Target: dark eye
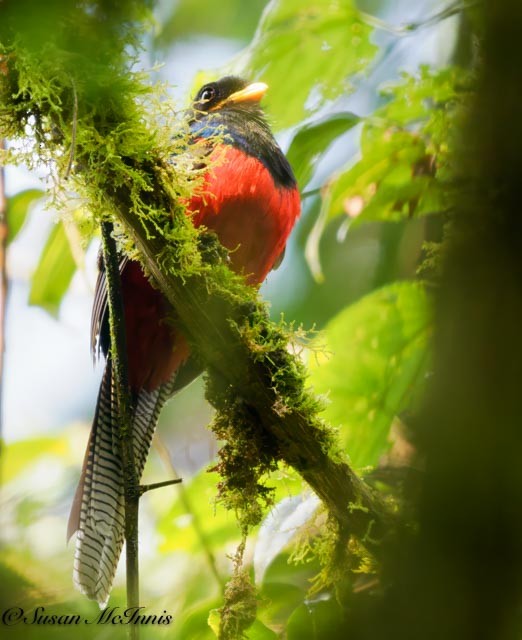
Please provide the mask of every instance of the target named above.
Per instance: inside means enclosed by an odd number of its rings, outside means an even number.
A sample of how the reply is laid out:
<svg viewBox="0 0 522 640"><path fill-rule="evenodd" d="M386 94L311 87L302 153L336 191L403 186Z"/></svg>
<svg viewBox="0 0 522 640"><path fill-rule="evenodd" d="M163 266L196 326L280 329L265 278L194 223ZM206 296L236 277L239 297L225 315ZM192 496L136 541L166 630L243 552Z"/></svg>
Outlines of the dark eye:
<svg viewBox="0 0 522 640"><path fill-rule="evenodd" d="M215 89L211 87L208 87L203 89L201 93L200 102L207 102L211 100L215 97Z"/></svg>

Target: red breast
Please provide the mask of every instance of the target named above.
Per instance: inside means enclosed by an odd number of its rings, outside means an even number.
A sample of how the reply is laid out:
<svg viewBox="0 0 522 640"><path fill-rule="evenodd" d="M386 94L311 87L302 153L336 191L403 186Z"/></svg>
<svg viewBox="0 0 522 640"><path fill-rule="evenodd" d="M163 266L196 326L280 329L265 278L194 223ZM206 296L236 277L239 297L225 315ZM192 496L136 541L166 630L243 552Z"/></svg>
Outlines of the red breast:
<svg viewBox="0 0 522 640"><path fill-rule="evenodd" d="M262 163L232 147L216 149L213 153L221 156L214 167L207 173L201 193L193 197L187 209L196 226L203 225L215 231L223 245L229 249L232 267L245 275L249 284L257 284L263 281L283 249L300 209L298 189L276 186L270 173ZM168 323L168 304L162 294L151 286L137 262L129 262L121 276L125 305L130 378L131 388L151 390L168 381L173 373L189 355L189 349L184 337Z"/></svg>
<svg viewBox="0 0 522 640"><path fill-rule="evenodd" d="M201 193L192 198L188 209L193 215L194 225L203 225L216 232L221 242L229 251L233 270L244 274L249 284L258 284L264 280L284 248L289 234L300 211L300 201L297 189L277 186L268 169L258 160L231 146L221 146L212 151L211 158L216 162L207 173Z"/></svg>

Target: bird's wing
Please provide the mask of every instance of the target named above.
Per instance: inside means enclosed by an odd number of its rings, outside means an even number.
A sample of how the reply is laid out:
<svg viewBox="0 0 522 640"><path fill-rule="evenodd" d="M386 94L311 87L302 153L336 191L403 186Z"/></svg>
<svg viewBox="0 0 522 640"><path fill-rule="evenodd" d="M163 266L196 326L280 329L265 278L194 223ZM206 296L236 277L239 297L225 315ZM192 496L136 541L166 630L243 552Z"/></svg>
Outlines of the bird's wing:
<svg viewBox="0 0 522 640"><path fill-rule="evenodd" d="M272 265L272 270L277 270L280 266L285 256L286 249L286 245L276 259L273 266Z"/></svg>

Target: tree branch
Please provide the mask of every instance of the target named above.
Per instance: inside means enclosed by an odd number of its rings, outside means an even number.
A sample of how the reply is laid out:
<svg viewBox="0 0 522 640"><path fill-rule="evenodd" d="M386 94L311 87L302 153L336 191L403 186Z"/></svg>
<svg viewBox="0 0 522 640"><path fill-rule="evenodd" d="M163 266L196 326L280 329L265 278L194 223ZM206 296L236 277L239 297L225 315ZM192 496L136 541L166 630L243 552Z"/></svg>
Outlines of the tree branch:
<svg viewBox="0 0 522 640"><path fill-rule="evenodd" d="M272 454L297 470L322 500L343 529L356 536L376 554L380 554L380 542L389 533L392 521L380 501L364 482L357 476L345 461L330 454L326 447L316 410L304 408L316 405L313 394L302 385L292 390L292 397L285 399L277 392L273 380L279 374L277 363L282 362L300 368L296 358L289 355L285 344L271 349L265 344L253 342L252 335L246 341L240 328L255 326L259 309L251 304L244 305L233 299L212 280L212 273L204 275L177 275L167 270L159 257L168 254L172 249L158 233L153 224L133 214L130 193L120 188L117 194L112 194L111 201L119 216L136 243L145 266L162 292L175 310L177 322L208 369L225 382L256 414L260 427L272 444ZM164 206L162 201L168 191L156 176L153 192L157 195L157 207ZM263 324L279 335L276 327L267 321ZM296 410L288 406L293 400L300 409ZM259 349L265 350L264 359L259 358Z"/></svg>
<svg viewBox="0 0 522 640"><path fill-rule="evenodd" d="M182 482L182 478L177 478L155 483L144 485L139 485L139 492L140 496L149 491L174 485L174 484L178 484Z"/></svg>
<svg viewBox="0 0 522 640"><path fill-rule="evenodd" d="M143 107L143 96L148 90L141 78L129 73L128 45L135 41L133 12L138 5L117 4L109 20L104 5L95 3L89 12L73 2L66 20L60 16L60 24L84 24L82 47L77 56L63 50L63 41L48 42L49 54L42 60L40 48L34 48L30 33L15 36L5 57L6 74L0 77L0 123L10 137L27 137L26 123L34 121L35 151L45 160L53 159L61 176L68 175L72 146L75 150L70 179L85 198L97 220L112 218L120 223L133 242L132 256L139 259L173 309L174 320L208 373L208 396L217 409L217 420L228 438L222 451L233 456L219 462L226 490L235 491L234 497L241 500L241 479L257 464L259 473L251 475L253 493L264 473L281 461L295 468L324 502L345 536L352 533L377 555L381 553L380 541L391 532L393 519L377 497L346 463L344 454L336 449L332 430L320 419L320 404L306 385L306 372L302 362L288 351L289 332L269 320L266 306L251 287L227 268L222 248L216 240L195 231L180 204L198 183L193 159L175 166L171 156L186 148L187 137L146 125L152 116ZM128 388L123 362L122 331L112 328L120 391ZM106 226L103 241L113 257L108 263L117 282L114 247ZM133 466L126 461L127 487L126 496L130 505ZM113 319L123 318L117 292L113 301ZM237 441L248 447L245 425L254 445L248 452L237 451ZM226 478L226 464L233 460L236 476ZM91 47L104 47L104 55L86 56ZM126 394L121 393L122 415L129 415ZM122 420L122 442L126 441L129 420ZM93 24L93 11L101 13ZM94 84L84 82L87 74ZM75 41L66 40L74 48Z"/></svg>

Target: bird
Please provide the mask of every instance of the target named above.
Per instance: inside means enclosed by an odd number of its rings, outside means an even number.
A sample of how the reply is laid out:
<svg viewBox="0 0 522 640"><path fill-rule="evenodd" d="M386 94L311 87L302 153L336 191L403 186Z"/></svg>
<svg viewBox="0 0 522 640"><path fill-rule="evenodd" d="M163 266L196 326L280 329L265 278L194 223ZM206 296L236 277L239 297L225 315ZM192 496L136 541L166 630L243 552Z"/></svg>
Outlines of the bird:
<svg viewBox="0 0 522 640"><path fill-rule="evenodd" d="M187 117L192 142L204 144L208 149L208 160L203 171L202 186L186 202L186 211L196 227L204 227L216 233L220 242L229 252L229 266L253 286L258 286L283 257L288 237L300 213L300 196L293 171L275 139L260 103L268 88L264 82L249 82L237 76L228 76L206 84L196 94ZM94 297L91 325L91 347L94 354L102 352L106 362L79 482L72 505L67 534L69 539L76 533L73 579L76 588L103 608L107 605L124 540L124 501L123 478L109 334L107 292L104 268L101 262ZM161 292L151 284L137 261L121 257L120 272L127 345L128 372L132 403L132 435L137 478L141 477L160 412L166 401L201 373L201 366L191 354L189 346L182 333L169 318L169 304Z"/></svg>

